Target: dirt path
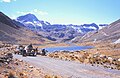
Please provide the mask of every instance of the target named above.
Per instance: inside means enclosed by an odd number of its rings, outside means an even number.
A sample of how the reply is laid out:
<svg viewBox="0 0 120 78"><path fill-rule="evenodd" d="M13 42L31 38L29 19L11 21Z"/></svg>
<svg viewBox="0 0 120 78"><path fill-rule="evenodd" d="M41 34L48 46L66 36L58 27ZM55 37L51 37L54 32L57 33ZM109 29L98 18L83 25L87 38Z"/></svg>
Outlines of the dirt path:
<svg viewBox="0 0 120 78"><path fill-rule="evenodd" d="M27 62L39 68L42 68L45 72L53 74L57 75L56 74L60 75L64 77L75 78L120 78L120 71L116 70L107 69L100 67L94 67L90 65L86 64L88 65L77 63L78 62L69 61L65 61L51 58L42 56L32 57L26 56L28 57L23 57L19 55L14 55L14 58L21 59L22 59Z"/></svg>

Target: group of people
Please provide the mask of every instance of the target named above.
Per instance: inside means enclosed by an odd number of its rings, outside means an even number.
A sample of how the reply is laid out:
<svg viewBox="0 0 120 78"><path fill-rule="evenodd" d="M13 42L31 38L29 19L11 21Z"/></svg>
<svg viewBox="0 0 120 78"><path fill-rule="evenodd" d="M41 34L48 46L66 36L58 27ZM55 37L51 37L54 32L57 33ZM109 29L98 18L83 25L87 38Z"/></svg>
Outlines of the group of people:
<svg viewBox="0 0 120 78"><path fill-rule="evenodd" d="M25 52L23 51L27 52L31 52L33 49L33 48L32 44L28 44L30 45L24 47L23 45L18 45L16 49L18 50L16 51Z"/></svg>
<svg viewBox="0 0 120 78"><path fill-rule="evenodd" d="M25 55L23 54L34 52L38 52L38 48L34 49L32 44L30 44L24 47L23 45L21 45L17 46L17 51L21 52L19 53L23 55ZM48 50L42 49L41 53L39 54L44 55L45 55L47 51Z"/></svg>

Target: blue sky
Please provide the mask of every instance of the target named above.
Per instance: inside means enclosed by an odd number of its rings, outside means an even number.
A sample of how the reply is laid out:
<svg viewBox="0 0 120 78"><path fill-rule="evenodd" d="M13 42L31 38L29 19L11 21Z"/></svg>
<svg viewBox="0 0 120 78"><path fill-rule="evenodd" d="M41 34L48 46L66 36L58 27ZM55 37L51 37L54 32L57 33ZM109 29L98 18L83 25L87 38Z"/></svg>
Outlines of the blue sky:
<svg viewBox="0 0 120 78"><path fill-rule="evenodd" d="M120 19L120 0L0 0L0 11L1 11L12 18L15 18L21 15L28 14L26 13L31 13L35 14L38 18L40 20L44 20L49 22L53 24L78 24L89 23L93 23L93 22L98 24L103 23L108 24L112 22L118 20L116 19Z"/></svg>

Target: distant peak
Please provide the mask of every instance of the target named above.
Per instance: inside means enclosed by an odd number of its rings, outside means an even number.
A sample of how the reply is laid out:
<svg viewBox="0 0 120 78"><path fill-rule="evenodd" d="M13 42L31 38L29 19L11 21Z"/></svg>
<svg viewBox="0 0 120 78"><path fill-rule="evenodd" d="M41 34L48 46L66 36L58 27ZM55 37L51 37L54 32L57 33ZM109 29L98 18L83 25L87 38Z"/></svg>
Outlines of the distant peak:
<svg viewBox="0 0 120 78"><path fill-rule="evenodd" d="M27 14L22 16L25 17L37 18L34 14L30 13Z"/></svg>
<svg viewBox="0 0 120 78"><path fill-rule="evenodd" d="M34 14L30 13L26 14L26 15L31 16L36 16ZM24 15L24 16L25 16L25 15Z"/></svg>
<svg viewBox="0 0 120 78"><path fill-rule="evenodd" d="M27 22L26 21L34 22L35 21L39 21L37 17L33 14L32 13L28 13L28 14L21 16L20 16L16 19L19 21Z"/></svg>

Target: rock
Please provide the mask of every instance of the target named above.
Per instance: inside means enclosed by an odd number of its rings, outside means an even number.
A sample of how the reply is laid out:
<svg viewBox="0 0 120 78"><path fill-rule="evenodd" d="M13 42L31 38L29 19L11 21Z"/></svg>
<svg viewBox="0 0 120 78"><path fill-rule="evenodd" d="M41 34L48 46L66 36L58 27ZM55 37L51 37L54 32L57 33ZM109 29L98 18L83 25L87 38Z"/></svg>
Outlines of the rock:
<svg viewBox="0 0 120 78"><path fill-rule="evenodd" d="M84 62L85 63L89 63L89 59L85 59Z"/></svg>
<svg viewBox="0 0 120 78"><path fill-rule="evenodd" d="M114 69L112 66L111 69Z"/></svg>
<svg viewBox="0 0 120 78"><path fill-rule="evenodd" d="M105 58L106 56L102 54L101 53L99 57L101 58Z"/></svg>
<svg viewBox="0 0 120 78"><path fill-rule="evenodd" d="M31 73L33 70L30 70Z"/></svg>
<svg viewBox="0 0 120 78"><path fill-rule="evenodd" d="M25 66L28 66L26 63Z"/></svg>
<svg viewBox="0 0 120 78"><path fill-rule="evenodd" d="M118 60L120 63L120 58Z"/></svg>
<svg viewBox="0 0 120 78"><path fill-rule="evenodd" d="M8 77L9 74L5 74L4 77Z"/></svg>
<svg viewBox="0 0 120 78"><path fill-rule="evenodd" d="M28 69L24 68L22 69L26 71Z"/></svg>
<svg viewBox="0 0 120 78"><path fill-rule="evenodd" d="M4 62L5 66L6 65L10 64L8 62Z"/></svg>
<svg viewBox="0 0 120 78"><path fill-rule="evenodd" d="M23 62L23 60L21 59L18 61Z"/></svg>
<svg viewBox="0 0 120 78"><path fill-rule="evenodd" d="M20 76L23 76L24 75L21 71L20 74Z"/></svg>
<svg viewBox="0 0 120 78"><path fill-rule="evenodd" d="M52 78L59 78L57 76L53 76Z"/></svg>
<svg viewBox="0 0 120 78"><path fill-rule="evenodd" d="M29 66L29 68L33 68L33 66Z"/></svg>
<svg viewBox="0 0 120 78"><path fill-rule="evenodd" d="M12 67L8 66L7 65L7 69L12 69Z"/></svg>
<svg viewBox="0 0 120 78"><path fill-rule="evenodd" d="M15 78L14 74L10 72L8 76L8 78Z"/></svg>
<svg viewBox="0 0 120 78"><path fill-rule="evenodd" d="M18 62L14 62L14 64L19 65Z"/></svg>
<svg viewBox="0 0 120 78"><path fill-rule="evenodd" d="M108 57L108 60L113 60L113 58L112 57Z"/></svg>
<svg viewBox="0 0 120 78"><path fill-rule="evenodd" d="M10 73L6 70L4 70L3 73Z"/></svg>

